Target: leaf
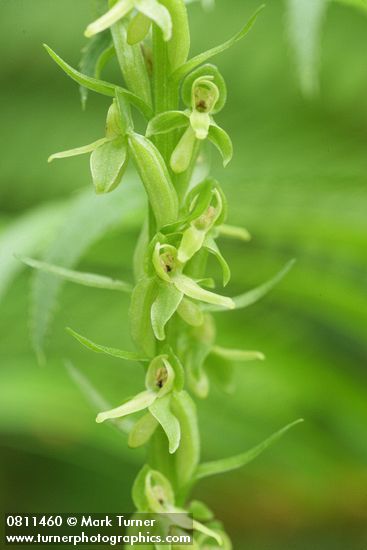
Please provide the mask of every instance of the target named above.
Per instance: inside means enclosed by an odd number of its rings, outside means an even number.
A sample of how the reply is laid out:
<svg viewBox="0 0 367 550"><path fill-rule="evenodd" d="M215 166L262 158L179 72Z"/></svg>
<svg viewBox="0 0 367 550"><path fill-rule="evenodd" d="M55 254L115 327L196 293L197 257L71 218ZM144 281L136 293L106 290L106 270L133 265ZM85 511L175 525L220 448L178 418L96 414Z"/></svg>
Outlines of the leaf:
<svg viewBox="0 0 367 550"><path fill-rule="evenodd" d="M91 38L83 48L81 59L79 64L81 73L91 77L98 78L102 67L109 57L111 53L111 35L109 31L105 31ZM80 89L82 108L85 109L88 96L88 89L81 85Z"/></svg>
<svg viewBox="0 0 367 550"><path fill-rule="evenodd" d="M166 6L170 14L172 22L172 37L167 44L167 51L170 69L172 72L181 65L186 62L190 48L190 32L187 9L183 1L171 0L160 0L160 3Z"/></svg>
<svg viewBox="0 0 367 550"><path fill-rule="evenodd" d="M85 154L90 153L102 145L106 143L107 139L106 138L102 138L98 140L87 145L60 152L55 153L49 156L48 161L50 163L56 159L61 159Z"/></svg>
<svg viewBox="0 0 367 550"><path fill-rule="evenodd" d="M175 81L179 81L190 72L200 65L204 63L211 58L233 46L237 42L246 36L252 28L255 23L258 16L265 6L266 5L261 5L242 29L230 39L220 45L213 48L203 53L198 55L179 67L173 74L172 77Z"/></svg>
<svg viewBox="0 0 367 550"><path fill-rule="evenodd" d="M157 397L157 393L149 390L140 393L128 401L117 407L106 411L101 412L97 415L96 422L98 423L102 423L107 420L111 419L120 418L138 412L147 408L155 401Z"/></svg>
<svg viewBox="0 0 367 550"><path fill-rule="evenodd" d="M0 301L6 292L12 281L18 273L24 267L21 262L17 259L16 255L21 256L35 253L45 248L47 242L61 223L68 206L66 201L59 204L47 204L39 208L30 211L19 217L8 225L2 232L0 236Z"/></svg>
<svg viewBox="0 0 367 550"><path fill-rule="evenodd" d="M264 360L266 356L262 353L257 351L250 351L233 349L225 348L219 346L215 346L211 349L211 353L212 353L221 358L230 361L236 361L243 362L241 361Z"/></svg>
<svg viewBox="0 0 367 550"><path fill-rule="evenodd" d="M152 116L152 109L148 104L135 94L119 86L83 74L73 68L68 64L48 46L44 44L46 50L50 56L60 67L67 75L80 85L92 91L111 97L115 97L116 89L125 96L127 100L139 110L146 118L150 119Z"/></svg>
<svg viewBox="0 0 367 550"><path fill-rule="evenodd" d="M219 151L223 159L223 164L225 168L232 159L233 155L233 145L231 139L227 133L223 129L216 125L212 124L209 129L208 139L209 139Z"/></svg>
<svg viewBox="0 0 367 550"><path fill-rule="evenodd" d="M163 281L159 284L157 297L154 302L151 309L151 321L153 330L157 339L161 341L165 339L165 327L167 323L175 313L183 297L183 293L176 289L174 285Z"/></svg>
<svg viewBox="0 0 367 550"><path fill-rule="evenodd" d="M162 4L156 0L135 0L135 5L136 9L142 13L147 17L153 21L161 30L163 35L164 40L167 42L171 39L172 35L172 22L170 14L166 7Z"/></svg>
<svg viewBox="0 0 367 550"><path fill-rule="evenodd" d="M176 275L174 278L174 283L177 288L187 296L194 299L210 304L217 305L230 309L234 309L235 305L232 299L227 297L222 296L212 292L206 290L202 288L192 279L184 275Z"/></svg>
<svg viewBox="0 0 367 550"><path fill-rule="evenodd" d="M311 97L317 93L319 86L319 81L318 77L319 69L319 57L321 38L321 31L324 18L329 3L328 0L287 0L287 29L289 41L294 52L301 89L305 96Z"/></svg>
<svg viewBox="0 0 367 550"><path fill-rule="evenodd" d="M222 269L223 277L223 286L226 286L230 280L231 276L231 272L229 266L227 262L221 253L214 239L208 234L204 243L204 247L212 254L213 254L218 261Z"/></svg>
<svg viewBox="0 0 367 550"><path fill-rule="evenodd" d="M65 366L71 378L91 404L95 410L106 409L110 408L109 404L94 387L91 383L70 361L66 361ZM132 421L129 419L125 419L121 420L113 420L113 425L125 434L129 433L132 426Z"/></svg>
<svg viewBox="0 0 367 550"><path fill-rule="evenodd" d="M106 232L114 228L135 224L145 205L136 182L132 181L121 190L117 190L113 195L96 196L89 191L79 195L70 203L56 236L50 244L44 259L46 263L58 265L67 269L72 269L90 246L103 236ZM31 313L31 332L33 345L38 355L40 361L44 360L44 341L49 326L53 318L58 296L62 287L63 280L43 271L37 271L32 286ZM94 215L98 209L98 216Z"/></svg>
<svg viewBox="0 0 367 550"><path fill-rule="evenodd" d="M189 122L188 115L181 111L167 111L167 112L159 114L150 120L146 132L146 136L149 137L153 135L163 134L168 132L188 126Z"/></svg>
<svg viewBox="0 0 367 550"><path fill-rule="evenodd" d="M195 404L187 392L183 391L182 392L173 394L171 405L173 414L175 415L179 422L181 430L181 443L174 456L174 460L177 488L183 488L189 484L196 469L200 458L200 438L197 421L197 413Z"/></svg>
<svg viewBox="0 0 367 550"><path fill-rule="evenodd" d="M172 412L170 406L172 396L169 394L156 400L149 408L150 413L152 414L162 427L167 436L169 443L169 453L174 454L177 450L180 444L181 434L180 425L177 419Z"/></svg>
<svg viewBox="0 0 367 550"><path fill-rule="evenodd" d="M293 266L295 264L295 260L293 259L286 264L284 268L277 273L274 277L265 283L241 295L234 298L233 299L235 305L235 309L240 309L248 307L255 303L263 297L275 286L284 278ZM205 310L213 312L214 311L224 311L224 309L214 306L205 306Z"/></svg>
<svg viewBox="0 0 367 550"><path fill-rule="evenodd" d="M135 423L129 435L128 442L129 447L133 448L137 448L142 446L148 442L152 436L159 424L158 422L150 412L149 412L143 416Z"/></svg>
<svg viewBox="0 0 367 550"><path fill-rule="evenodd" d="M40 270L62 278L67 281L89 287L113 290L118 290L124 292L132 292L132 286L125 282L100 275L76 271L68 269L41 261L26 257L19 257L20 260L26 265L32 268Z"/></svg>
<svg viewBox="0 0 367 550"><path fill-rule="evenodd" d="M112 26L111 32L118 62L121 70L126 87L143 100L147 105L151 106L151 84L147 68L142 49L140 44L132 45L128 45L128 30L129 22L122 19Z"/></svg>
<svg viewBox="0 0 367 550"><path fill-rule="evenodd" d="M67 327L66 331L84 346L89 349L97 353L103 353L120 359L127 360L142 362L149 361L149 359L141 354L135 352L127 351L115 348L108 347L97 344L83 336L78 333L69 327Z"/></svg>
<svg viewBox="0 0 367 550"><path fill-rule="evenodd" d="M90 163L94 187L97 194L102 194L111 192L119 185L127 167L128 159L127 145L124 138L119 138L105 143L94 150L91 156Z"/></svg>
<svg viewBox="0 0 367 550"><path fill-rule="evenodd" d="M303 422L303 418L298 420L286 426L252 449L243 453L229 458L201 464L198 468L195 477L196 481L197 481L206 477L223 473L243 467L253 460L274 443L277 441L287 432L293 427Z"/></svg>
<svg viewBox="0 0 367 550"><path fill-rule="evenodd" d="M143 136L137 134L129 135L129 145L138 171L144 186L158 226L158 229L177 220L178 216L178 199L176 191L173 185L166 165L160 153L153 143Z"/></svg>
<svg viewBox="0 0 367 550"><path fill-rule="evenodd" d="M154 357L156 350L156 343L151 323L151 309L157 295L157 283L155 278L142 278L137 284L132 294L129 314L131 335L134 343L140 349L149 357Z"/></svg>

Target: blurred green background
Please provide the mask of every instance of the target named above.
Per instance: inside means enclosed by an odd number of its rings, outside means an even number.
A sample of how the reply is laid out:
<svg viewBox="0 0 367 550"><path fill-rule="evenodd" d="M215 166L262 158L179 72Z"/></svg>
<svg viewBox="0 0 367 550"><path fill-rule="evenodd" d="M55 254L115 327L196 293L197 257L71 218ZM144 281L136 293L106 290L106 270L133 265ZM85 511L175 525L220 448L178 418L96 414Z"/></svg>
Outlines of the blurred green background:
<svg viewBox="0 0 367 550"><path fill-rule="evenodd" d="M266 550L365 550L367 546L367 310L366 306L367 42L367 17L360 11L331 2L323 28L319 96L306 101L299 90L293 56L285 36L285 4L280 0L271 0L249 37L216 60L228 82L229 101L217 120L232 134L236 155L225 173L215 159L214 169L230 199L230 222L245 225L254 236L250 244L222 243L234 273L228 292L233 295L267 280L292 256L298 260L291 273L264 300L246 310L218 316L218 340L221 345L263 350L268 361L237 366L235 394L226 398L214 388L207 401L198 403L204 458L213 459L244 451L298 416L307 420L245 469L200 483L194 494L208 502L225 523L237 549ZM133 366L83 350L63 332L66 324L105 345L130 346L127 325L128 299L108 292L67 285L59 295L56 317L48 337L46 366L40 367L31 346L29 312L33 274L23 270L11 256L15 253L37 254L34 242L42 241L44 251L53 239L76 235L71 221L79 193L90 186L87 159L82 157L48 165L45 160L50 153L93 141L102 135L108 99L91 95L86 112L81 111L77 87L55 67L40 45L46 42L76 67L84 41L81 33L93 15L90 0L1 0L1 49L0 291L4 293L0 307L0 507L7 511L114 511L131 509L130 487L143 459L142 452L128 450L124 436L110 427L95 425L94 411L66 371L63 360L70 359L111 404L141 388L143 374ZM142 194L129 184L120 189L112 199L122 205L121 214L109 224L99 218L109 215L108 204L100 212L93 196L82 213L90 246L76 264L81 269L131 279L131 259L142 214ZM252 0L218 0L215 12L205 13L198 4L190 6L194 54L230 36L259 4ZM107 225L105 237L88 237L94 223ZM65 241L61 259L71 254ZM117 70L110 66L111 79L118 80Z"/></svg>

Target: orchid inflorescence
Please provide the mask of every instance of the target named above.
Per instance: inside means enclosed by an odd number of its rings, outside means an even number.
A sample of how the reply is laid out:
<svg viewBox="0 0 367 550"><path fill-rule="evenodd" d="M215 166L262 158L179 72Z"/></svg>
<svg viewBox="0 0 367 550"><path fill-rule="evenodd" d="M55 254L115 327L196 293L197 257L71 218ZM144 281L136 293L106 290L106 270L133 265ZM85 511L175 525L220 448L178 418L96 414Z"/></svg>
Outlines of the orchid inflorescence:
<svg viewBox="0 0 367 550"><path fill-rule="evenodd" d="M252 27L260 10L256 12L243 29L227 42L189 59L190 37L187 9L184 0L111 0L101 16L89 25L84 34L91 40L83 51L82 67L90 67L83 73L73 68L47 46L48 53L65 72L80 85L84 104L89 90L111 98L104 135L90 144L52 155L49 160L90 153L90 168L95 191L99 194L109 193L123 183L129 163L133 163L145 189L148 201L148 214L141 232L134 258L135 283L132 291L129 316L132 339L138 351L125 351L99 345L70 329L70 333L85 346L95 351L140 363L145 368L145 389L116 407L99 413L97 419L98 424L141 413L130 430L128 441L130 448L149 445L148 462L138 475L133 490L133 499L138 512L193 514L194 549L232 548L230 540L209 509L201 502L188 502L188 495L194 483L202 477L243 465L288 429L290 425L271 437L259 450L212 463L200 464L200 441L195 404L190 394L200 398L206 397L213 382L226 391L232 388L233 363L265 358L260 352L224 348L216 344L216 329L213 313L246 306L260 298L288 270L289 266L274 280L251 292L233 299L215 291L216 282L206 274L208 256L212 255L221 266L223 287L230 281L230 269L218 246L218 240L223 236L247 240L251 237L245 229L226 225L227 201L219 182L207 174L198 181L196 166L205 153L204 142L211 142L219 152L226 167L233 155L232 139L215 121L215 115L225 107L227 93L225 82L218 68L207 61L244 37ZM117 56L125 86L113 84L100 79L100 73L110 56ZM28 265L83 283L83 274L29 259ZM86 284L128 291L130 285L89 274ZM146 120L146 133L137 133L134 122L136 109Z"/></svg>

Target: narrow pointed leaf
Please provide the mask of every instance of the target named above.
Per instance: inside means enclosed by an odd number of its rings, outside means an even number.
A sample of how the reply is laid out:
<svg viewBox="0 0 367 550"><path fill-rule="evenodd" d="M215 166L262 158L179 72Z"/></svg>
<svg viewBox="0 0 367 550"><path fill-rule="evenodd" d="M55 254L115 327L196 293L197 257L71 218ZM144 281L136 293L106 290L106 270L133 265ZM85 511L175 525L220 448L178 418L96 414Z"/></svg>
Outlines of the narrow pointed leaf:
<svg viewBox="0 0 367 550"><path fill-rule="evenodd" d="M105 30L110 27L120 19L130 12L133 8L134 4L133 0L119 0L115 5L100 17L96 20L89 24L85 32L85 37L90 37Z"/></svg>
<svg viewBox="0 0 367 550"><path fill-rule="evenodd" d="M85 154L90 153L107 142L107 138L102 138L90 144L76 148L52 154L48 159L49 163L56 159L61 159Z"/></svg>
<svg viewBox="0 0 367 550"><path fill-rule="evenodd" d="M254 351L250 351L233 349L225 348L218 346L214 346L211 350L211 352L219 357L229 361L236 361L243 362L241 361L264 360L265 356L262 352Z"/></svg>
<svg viewBox="0 0 367 550"><path fill-rule="evenodd" d="M91 245L101 238L104 234L112 229L130 226L135 224L143 214L144 208L144 197L140 190L138 181L130 176L131 181L127 182L122 191L118 189L113 195L106 195L98 197L88 189L74 197L68 205L60 224L59 229L48 245L44 260L48 263L72 270ZM32 285L31 326L32 342L40 362L45 361L44 352L45 338L49 327L54 317L57 303L65 279L37 269ZM13 249L16 253L21 249ZM99 215L95 216L96 208Z"/></svg>
<svg viewBox="0 0 367 550"><path fill-rule="evenodd" d="M111 47L111 36L109 31L105 31L95 36L89 40L82 50L82 56L79 65L81 73L98 79L102 68L114 51ZM86 106L88 92L87 88L81 85L80 89L81 99L83 110Z"/></svg>
<svg viewBox="0 0 367 550"><path fill-rule="evenodd" d="M148 357L154 357L156 350L156 342L151 323L151 308L156 298L158 290L157 283L155 278L143 278L138 283L132 293L130 308L129 312L131 336L137 348L142 350Z"/></svg>
<svg viewBox="0 0 367 550"><path fill-rule="evenodd" d="M294 259L286 264L284 268L277 273L274 277L265 283L241 295L234 298L233 299L236 309L240 309L248 307L252 305L258 301L271 291L286 275L294 265L295 261ZM218 307L212 306L207 306L204 308L208 311L224 311L223 309Z"/></svg>
<svg viewBox="0 0 367 550"><path fill-rule="evenodd" d="M189 118L184 112L180 111L167 111L167 112L159 114L155 117L151 119L147 127L146 136L149 137L153 135L163 134L168 132L188 126L189 122Z"/></svg>
<svg viewBox="0 0 367 550"><path fill-rule="evenodd" d="M70 66L48 46L44 44L46 50L50 56L60 67L67 75L80 85L94 92L111 97L115 97L115 92L117 88L120 91L132 105L139 109L146 118L150 119L152 115L152 109L148 104L135 94L121 87L83 74Z"/></svg>
<svg viewBox="0 0 367 550"><path fill-rule="evenodd" d="M177 288L186 295L194 299L205 302L209 304L221 306L230 309L234 309L235 305L231 298L226 297L213 293L202 288L192 279L184 275L179 275L174 278L174 283Z"/></svg>
<svg viewBox="0 0 367 550"><path fill-rule="evenodd" d="M123 77L126 87L137 96L144 100L147 105L151 106L151 84L144 56L140 44L132 45L128 45L128 38L127 34L129 25L128 21L121 20L112 26L111 31L117 59L122 72Z"/></svg>
<svg viewBox="0 0 367 550"><path fill-rule="evenodd" d="M226 167L232 159L233 155L233 145L231 139L227 133L223 129L216 125L210 125L208 137L209 139L219 151L222 157L224 167Z"/></svg>
<svg viewBox="0 0 367 550"><path fill-rule="evenodd" d="M187 392L183 391L178 393L174 393L171 404L173 414L175 415L179 422L181 430L181 443L174 456L175 462L175 470L177 478L177 483L179 488L187 486L191 481L198 464L200 456L200 438L198 426L196 406L190 395Z"/></svg>
<svg viewBox="0 0 367 550"><path fill-rule="evenodd" d="M71 270L55 265L25 257L19 259L24 263L30 267L49 273L62 278L67 281L86 286L96 288L113 290L117 290L125 292L131 292L132 288L131 285L122 281L99 275Z"/></svg>
<svg viewBox="0 0 367 550"><path fill-rule="evenodd" d="M156 400L149 408L150 413L152 414L162 427L167 436L169 443L169 453L172 454L176 452L180 444L181 434L180 425L177 419L172 412L170 407L171 399L171 395L167 395Z"/></svg>
<svg viewBox="0 0 367 550"><path fill-rule="evenodd" d="M262 4L241 30L230 39L220 45L213 48L201 54L200 54L188 61L177 69L173 74L172 78L179 82L182 78L197 67L216 55L218 55L232 46L247 35L255 23L258 16L265 6Z"/></svg>
<svg viewBox="0 0 367 550"><path fill-rule="evenodd" d="M157 297L152 306L151 313L151 320L154 333L158 340L165 340L165 327L167 323L175 313L183 297L183 293L178 290L172 283L166 283L162 281L162 282L159 286Z"/></svg>
<svg viewBox="0 0 367 550"><path fill-rule="evenodd" d="M230 280L231 276L231 272L229 266L227 262L221 253L214 239L209 235L205 238L204 247L212 254L213 254L218 261L222 269L223 279L223 286L226 286Z"/></svg>
<svg viewBox="0 0 367 550"><path fill-rule="evenodd" d="M156 0L135 0L136 9L142 13L154 22L161 30L165 41L169 41L172 36L172 22L170 14L166 7L160 3Z"/></svg>
<svg viewBox="0 0 367 550"><path fill-rule="evenodd" d="M101 423L107 420L112 419L119 418L131 414L135 413L150 407L157 397L157 393L150 391L144 391L137 395L133 398L120 406L113 409L102 412L97 415L96 422Z"/></svg>
<svg viewBox="0 0 367 550"><path fill-rule="evenodd" d="M133 134L129 136L129 145L138 171L145 188L150 203L159 228L176 221L178 217L178 199L176 191L173 185L166 165L160 153L153 143L145 137L137 134Z"/></svg>
<svg viewBox="0 0 367 550"><path fill-rule="evenodd" d="M135 352L127 351L115 348L108 347L101 345L97 344L89 339L81 335L69 327L67 327L66 331L84 346L89 349L97 353L101 353L105 354L121 359L125 360L138 361L149 361L149 359L143 355Z"/></svg>
<svg viewBox="0 0 367 550"><path fill-rule="evenodd" d="M226 459L200 464L196 473L196 480L198 480L206 477L223 473L243 467L253 460L274 443L280 439L285 433L295 426L303 422L302 418L286 426L252 449L244 453Z"/></svg>
<svg viewBox="0 0 367 550"><path fill-rule="evenodd" d="M224 224L220 226L219 225L218 231L219 235L225 237L241 240L245 242L247 242L251 240L251 235L248 231L247 229L240 227Z"/></svg>
<svg viewBox="0 0 367 550"><path fill-rule="evenodd" d="M167 45L167 51L171 72L187 61L190 48L190 31L187 10L183 0L159 0L168 10L170 14L172 22L172 36Z"/></svg>

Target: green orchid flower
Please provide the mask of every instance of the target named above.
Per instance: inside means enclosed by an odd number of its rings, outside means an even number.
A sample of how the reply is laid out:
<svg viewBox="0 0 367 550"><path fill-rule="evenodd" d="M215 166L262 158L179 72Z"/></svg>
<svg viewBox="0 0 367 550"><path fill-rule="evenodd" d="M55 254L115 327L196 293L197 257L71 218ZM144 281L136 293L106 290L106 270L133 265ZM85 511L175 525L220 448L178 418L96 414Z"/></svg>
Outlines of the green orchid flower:
<svg viewBox="0 0 367 550"><path fill-rule="evenodd" d="M161 472L152 469L146 465L139 473L136 479L133 489L133 499L138 511L158 514L162 514L170 519L171 525L179 528L183 530L194 531L194 533L201 534L207 539L213 539L221 548L223 545L223 540L218 530L211 529L196 519L189 516L191 512L182 507L178 507L175 502L175 494L172 486L170 482ZM200 548L195 542L193 548Z"/></svg>
<svg viewBox="0 0 367 550"><path fill-rule="evenodd" d="M121 405L113 409L101 412L97 415L96 422L101 423L107 420L120 418L148 409L148 413L137 422L129 436L129 446L138 447L147 442L160 424L167 436L169 443L169 451L172 455L179 447L181 436L180 423L171 411L171 399L176 391L181 391L183 386L183 380L181 368L177 369L177 362L172 365L167 355L160 355L153 359L148 368L145 381L146 390L138 394Z"/></svg>
<svg viewBox="0 0 367 550"><path fill-rule="evenodd" d="M158 276L166 284L165 287L173 286L175 290L181 297L186 296L193 299L210 304L220 305L231 310L235 307L232 299L212 292L204 289L193 279L183 273L185 265L178 259L178 249L171 245L157 242L154 249L153 258L153 265Z"/></svg>
<svg viewBox="0 0 367 550"><path fill-rule="evenodd" d="M116 2L110 2L110 9L95 21L89 24L85 32L85 37L91 37L109 28L121 19L127 16L134 11L136 12L135 16L130 23L128 33L128 38L130 45L143 40L148 33L152 22L156 23L161 30L165 41L169 41L172 36L172 23L171 16L167 8L162 4L156 0L119 0Z"/></svg>
<svg viewBox="0 0 367 550"><path fill-rule="evenodd" d="M59 159L91 153L90 162L90 167L94 186L97 194L102 194L111 192L119 185L126 170L129 156L127 142L121 122L121 117L115 98L108 111L106 122L106 128L105 137L87 145L53 154L49 157L48 162Z"/></svg>
<svg viewBox="0 0 367 550"><path fill-rule="evenodd" d="M171 155L170 162L171 169L177 174L185 172L189 167L195 152L196 145L208 139L212 142L222 155L224 167L229 163L233 155L233 148L231 140L227 133L214 122L213 115L222 109L226 100L226 89L224 81L217 68L213 65L207 64L190 74L186 79L183 85L183 100L189 108L184 111L169 111L158 115L149 122L147 129L147 136L162 134L175 130L184 128L185 130Z"/></svg>

